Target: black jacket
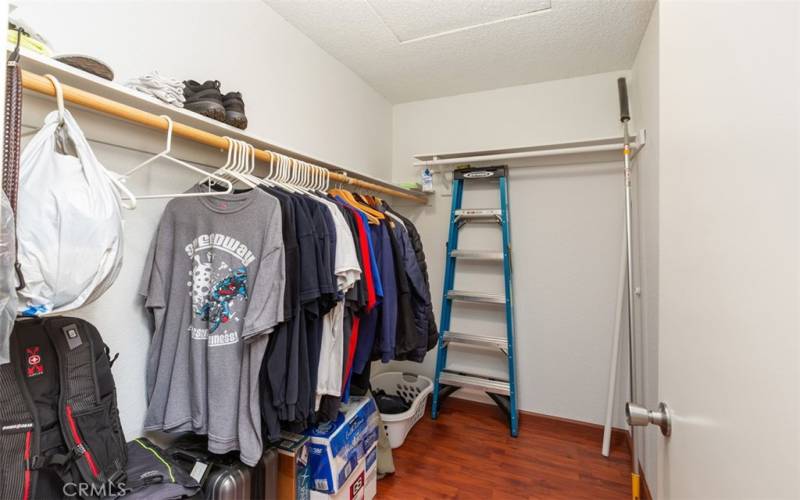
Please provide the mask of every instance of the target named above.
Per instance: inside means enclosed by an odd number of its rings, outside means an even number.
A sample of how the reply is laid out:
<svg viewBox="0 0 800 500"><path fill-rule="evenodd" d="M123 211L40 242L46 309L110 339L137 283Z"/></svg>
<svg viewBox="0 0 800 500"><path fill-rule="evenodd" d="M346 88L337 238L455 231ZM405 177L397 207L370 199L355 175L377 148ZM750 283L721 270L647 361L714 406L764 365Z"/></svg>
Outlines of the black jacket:
<svg viewBox="0 0 800 500"><path fill-rule="evenodd" d="M419 311L427 318L425 335L422 335L415 352L409 355L408 359L421 362L424 357L426 352L436 347L438 340L438 329L435 321L432 304L429 300L423 304L420 298L413 294L415 312ZM423 275L426 287L430 290L430 286L425 255L420 235L413 223L407 218L397 212L384 202L384 208L402 220L408 233L413 248L421 271Z"/></svg>

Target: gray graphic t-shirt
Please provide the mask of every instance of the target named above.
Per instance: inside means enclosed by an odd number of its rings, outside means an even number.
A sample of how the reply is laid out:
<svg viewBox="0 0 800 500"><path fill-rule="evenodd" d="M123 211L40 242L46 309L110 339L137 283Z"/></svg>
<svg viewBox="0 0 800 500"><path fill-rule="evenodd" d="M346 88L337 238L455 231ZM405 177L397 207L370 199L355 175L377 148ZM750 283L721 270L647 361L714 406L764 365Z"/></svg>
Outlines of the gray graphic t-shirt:
<svg viewBox="0 0 800 500"><path fill-rule="evenodd" d="M168 204L162 217L147 260L140 292L146 299L145 305L154 316L154 332L148 357L147 376L148 407L143 429L173 432L189 431L209 436L209 451L219 454L241 449L241 460L249 465L257 463L261 456L261 430L258 392L258 374L270 331L283 320L285 272L280 206L275 198L261 190L252 190L245 193L198 198L175 198Z"/></svg>

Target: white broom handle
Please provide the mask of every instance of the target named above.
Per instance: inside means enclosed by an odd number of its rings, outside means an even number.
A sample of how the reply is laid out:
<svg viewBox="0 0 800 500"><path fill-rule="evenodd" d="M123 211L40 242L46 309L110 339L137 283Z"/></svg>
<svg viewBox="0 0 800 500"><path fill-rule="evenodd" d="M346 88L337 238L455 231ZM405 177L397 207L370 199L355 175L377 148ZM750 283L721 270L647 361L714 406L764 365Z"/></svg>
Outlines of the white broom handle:
<svg viewBox="0 0 800 500"><path fill-rule="evenodd" d="M612 423L619 355L620 347L619 343L622 317L623 305L625 298L625 291L627 275L627 250L626 252L627 241L625 232L623 229L620 255L618 284L617 295L617 305L615 313L612 336L612 348L609 375L607 401L602 446L602 455L608 458L610 451L610 443L612 431Z"/></svg>

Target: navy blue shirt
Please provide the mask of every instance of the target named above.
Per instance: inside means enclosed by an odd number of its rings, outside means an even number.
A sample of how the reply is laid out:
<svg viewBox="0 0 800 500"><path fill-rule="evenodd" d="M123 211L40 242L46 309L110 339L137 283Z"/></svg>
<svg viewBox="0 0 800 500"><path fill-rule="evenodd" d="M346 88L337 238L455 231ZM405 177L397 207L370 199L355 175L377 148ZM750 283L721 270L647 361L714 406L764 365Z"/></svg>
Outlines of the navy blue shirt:
<svg viewBox="0 0 800 500"><path fill-rule="evenodd" d="M374 257L382 286L383 296L379 304L363 318L361 322L353 369L355 373L362 373L371 359L373 349L377 349L383 362L388 362L394 358L397 322L397 292L394 261L390 239L386 223L378 225L373 225L369 227L371 235Z"/></svg>

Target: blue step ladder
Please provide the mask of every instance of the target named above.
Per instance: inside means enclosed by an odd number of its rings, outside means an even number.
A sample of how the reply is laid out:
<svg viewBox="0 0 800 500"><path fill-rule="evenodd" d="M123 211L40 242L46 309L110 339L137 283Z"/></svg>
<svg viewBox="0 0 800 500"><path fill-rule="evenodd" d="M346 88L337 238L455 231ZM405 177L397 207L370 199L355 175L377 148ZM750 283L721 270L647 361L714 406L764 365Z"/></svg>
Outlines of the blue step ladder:
<svg viewBox="0 0 800 500"><path fill-rule="evenodd" d="M518 414L516 396L516 379L514 357L514 340L512 294L512 276L507 188L507 166L502 166L458 169L454 173L452 191L452 202L447 247L443 297L432 407L432 418L437 419L441 404L447 397L460 388L468 388L485 392L508 417L511 436L518 436ZM506 338L450 331L452 309L454 302L504 305L505 310ZM447 368L447 354L450 345L468 345L501 351L507 359L508 375L504 380ZM468 260L502 263L504 275L504 295L481 292L453 290L457 260ZM502 230L502 250L458 250L459 229L470 223L498 223ZM499 185L499 208L483 209L462 209L464 184L468 182L493 182Z"/></svg>

